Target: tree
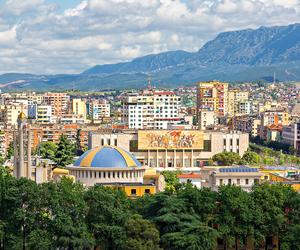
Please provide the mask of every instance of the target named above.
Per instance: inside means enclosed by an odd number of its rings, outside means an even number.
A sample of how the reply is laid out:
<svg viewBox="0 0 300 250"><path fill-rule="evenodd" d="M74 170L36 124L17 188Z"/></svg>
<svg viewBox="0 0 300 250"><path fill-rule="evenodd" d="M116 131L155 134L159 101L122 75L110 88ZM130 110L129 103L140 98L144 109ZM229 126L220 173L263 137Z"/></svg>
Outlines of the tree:
<svg viewBox="0 0 300 250"><path fill-rule="evenodd" d="M83 147L81 145L81 136L82 130L80 129L78 129L76 135L75 153L78 156L82 155L84 152Z"/></svg>
<svg viewBox="0 0 300 250"><path fill-rule="evenodd" d="M255 229L254 233L255 237L258 241L265 241L267 237L271 237L276 236L284 229L286 223L285 214L287 198L286 194L290 188L282 185L273 185L266 183L262 183L264 184L254 186L253 190L250 194L251 198L254 203L253 212L254 210L254 216L253 225Z"/></svg>
<svg viewBox="0 0 300 250"><path fill-rule="evenodd" d="M242 161L243 159L246 163L251 165L260 163L260 158L259 154L258 154L255 152L251 151L247 151L247 153L246 151L242 158Z"/></svg>
<svg viewBox="0 0 300 250"><path fill-rule="evenodd" d="M216 154L212 157L213 161L218 162L218 164L224 166L228 166L234 164L238 164L240 162L241 158L239 154L234 152L224 152Z"/></svg>
<svg viewBox="0 0 300 250"><path fill-rule="evenodd" d="M141 216L136 214L129 218L125 224L125 228L127 237L127 239L125 243L124 249L129 250L158 250L160 249L159 244L160 239L159 235L159 231L156 229L155 225L148 220L143 219Z"/></svg>
<svg viewBox="0 0 300 250"><path fill-rule="evenodd" d="M131 204L130 200L126 197L125 193L120 190L115 190L101 186L94 186L87 190L85 194L85 200L89 208L86 218L86 220L89 230L93 235L96 245L105 250L116 249L120 249L125 243L127 238L126 235L126 231L124 227L125 223L131 214L130 209Z"/></svg>
<svg viewBox="0 0 300 250"><path fill-rule="evenodd" d="M11 158L14 154L14 149L13 142L11 142L10 141L9 146L7 150L6 159L11 159Z"/></svg>
<svg viewBox="0 0 300 250"><path fill-rule="evenodd" d="M181 173L180 171L162 171L162 175L164 176L166 183L166 190L172 192L173 192L181 187L181 185L177 176L177 175Z"/></svg>
<svg viewBox="0 0 300 250"><path fill-rule="evenodd" d="M40 185L40 197L44 197L39 201L40 213L35 217L39 218L37 225L39 230L30 236L34 241L39 235L44 237L43 245L47 245L48 239L51 243L51 249L84 249L91 248L94 244L93 235L89 232L86 220L86 216L88 212L88 206L84 199L85 189L80 183L73 183L72 179L65 177L59 182L55 183L51 182Z"/></svg>
<svg viewBox="0 0 300 250"><path fill-rule="evenodd" d="M253 203L249 194L237 186L228 185L226 186L221 186L219 189L217 201L218 206L217 213L215 217L215 221L218 226L218 230L220 235L224 242L224 250L231 246L235 245L238 250L240 246L240 240L245 241L247 236L252 235L254 230L252 223L253 219L253 212L252 214Z"/></svg>
<svg viewBox="0 0 300 250"><path fill-rule="evenodd" d="M74 154L74 146L67 138L64 134L62 134L59 141L55 155L55 161L59 167L64 167L67 165L72 163L73 162Z"/></svg>
<svg viewBox="0 0 300 250"><path fill-rule="evenodd" d="M35 151L35 154L39 155L43 158L48 159L55 160L55 155L57 151L58 145L52 142L48 141L47 142L43 142L38 145Z"/></svg>
<svg viewBox="0 0 300 250"><path fill-rule="evenodd" d="M196 249L199 250L212 250L216 248L217 242L217 238L218 234L216 230L210 227L202 225L195 226L189 227L185 229L181 232L177 232L165 234L162 238L162 243L165 249L176 250L183 250L181 249L192 250Z"/></svg>

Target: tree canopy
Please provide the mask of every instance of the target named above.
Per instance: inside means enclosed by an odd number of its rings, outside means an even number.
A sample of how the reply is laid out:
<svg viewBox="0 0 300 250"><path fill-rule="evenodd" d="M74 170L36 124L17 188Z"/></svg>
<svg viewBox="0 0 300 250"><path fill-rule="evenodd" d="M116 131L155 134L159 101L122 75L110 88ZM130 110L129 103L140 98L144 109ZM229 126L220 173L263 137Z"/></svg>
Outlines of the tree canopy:
<svg viewBox="0 0 300 250"><path fill-rule="evenodd" d="M173 250L186 249L216 249L217 244L224 249L235 248L254 249L248 246L254 246L267 249L268 242L271 237L278 239L281 249L300 249L299 235L300 231L300 194L287 186L266 184L255 185L249 193L236 186L221 186L218 193L206 188L198 189L189 183L178 188L172 192L168 191L131 200L121 190L99 186L87 188L67 178L62 178L61 181L38 184L24 178L17 179L12 176L9 169L0 167L0 249L89 249L97 247L106 250L150 250L169 249Z"/></svg>

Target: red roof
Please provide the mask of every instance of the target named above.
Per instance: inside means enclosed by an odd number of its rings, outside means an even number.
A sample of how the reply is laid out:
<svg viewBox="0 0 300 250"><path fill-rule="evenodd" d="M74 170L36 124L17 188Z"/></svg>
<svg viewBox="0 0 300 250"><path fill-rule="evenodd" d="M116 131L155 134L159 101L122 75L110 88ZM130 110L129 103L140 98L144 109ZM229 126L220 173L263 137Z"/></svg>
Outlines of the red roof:
<svg viewBox="0 0 300 250"><path fill-rule="evenodd" d="M187 174L181 174L177 175L178 178L185 179L200 179L201 177L201 175L199 174L194 173L191 173Z"/></svg>

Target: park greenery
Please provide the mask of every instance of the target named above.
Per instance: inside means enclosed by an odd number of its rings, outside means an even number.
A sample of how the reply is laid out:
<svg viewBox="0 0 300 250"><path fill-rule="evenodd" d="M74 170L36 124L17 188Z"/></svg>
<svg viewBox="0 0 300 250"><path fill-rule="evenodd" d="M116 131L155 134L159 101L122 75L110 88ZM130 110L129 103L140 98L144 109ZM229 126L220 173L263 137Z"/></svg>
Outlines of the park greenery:
<svg viewBox="0 0 300 250"><path fill-rule="evenodd" d="M300 165L300 157L292 154L283 153L283 150L277 150L264 146L251 143L248 149L242 157L237 153L231 152L225 152L219 153L215 155L209 160L208 164L211 165L217 164L223 166L229 166L234 164L239 165L280 165Z"/></svg>
<svg viewBox="0 0 300 250"><path fill-rule="evenodd" d="M87 188L67 178L62 178L61 181L38 184L25 178L17 179L12 176L6 168L0 167L0 249L95 249L112 250L116 249L133 250L153 250L164 249L177 250L185 249L190 250L194 249L205 250L215 249L217 244L225 249L235 247L235 249L251 249L252 245L264 247L269 241L271 237L278 237L281 249L286 250L291 249L295 250L300 249L300 194L294 191L289 187L281 185L271 185L266 183L254 186L252 192L248 193L237 186L222 186L217 193L206 188L198 189L189 184L179 186L175 189L135 199L130 199L120 190L98 186Z"/></svg>

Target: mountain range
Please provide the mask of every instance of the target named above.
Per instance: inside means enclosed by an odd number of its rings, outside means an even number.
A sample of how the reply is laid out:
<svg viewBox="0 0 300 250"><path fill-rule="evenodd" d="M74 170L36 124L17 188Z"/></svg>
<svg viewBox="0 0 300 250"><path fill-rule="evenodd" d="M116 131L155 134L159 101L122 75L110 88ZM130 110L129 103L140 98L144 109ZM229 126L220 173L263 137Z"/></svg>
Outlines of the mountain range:
<svg viewBox="0 0 300 250"><path fill-rule="evenodd" d="M165 87L173 87L193 84L198 81L217 80L233 82L265 80L272 81L274 72L276 72L277 81L300 81L300 24L292 24L287 26L261 27L257 29L250 29L220 33L216 38L208 42L196 52L188 52L179 50L149 55L137 58L129 62L101 65L97 65L79 74L69 75L46 75L18 74L12 73L0 75L0 88L8 91L17 90L61 90L73 88L83 90L98 90L109 89L138 88L146 86L147 79L150 75L156 86Z"/></svg>

